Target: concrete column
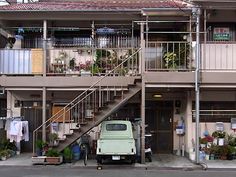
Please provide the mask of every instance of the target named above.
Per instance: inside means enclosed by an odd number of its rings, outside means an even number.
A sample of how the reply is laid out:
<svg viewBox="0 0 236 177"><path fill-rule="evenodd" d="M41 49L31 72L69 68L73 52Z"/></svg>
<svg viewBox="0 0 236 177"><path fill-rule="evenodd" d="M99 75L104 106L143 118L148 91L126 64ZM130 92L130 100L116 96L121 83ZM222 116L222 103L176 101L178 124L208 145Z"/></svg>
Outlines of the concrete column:
<svg viewBox="0 0 236 177"><path fill-rule="evenodd" d="M47 69L46 70L47 64L47 20L44 20L43 23L43 76L46 77L46 73Z"/></svg>
<svg viewBox="0 0 236 177"><path fill-rule="evenodd" d="M141 61L141 66L142 84L141 101L141 116L142 120L141 129L141 163L144 164L145 162L145 80L144 76L145 72L145 48L144 31L144 23L141 23L141 47L142 49L141 54L142 52Z"/></svg>
<svg viewBox="0 0 236 177"><path fill-rule="evenodd" d="M43 87L42 100L43 98L42 103L42 122L45 123L46 121L46 87ZM42 140L45 141L46 141L46 125L47 124L43 125L42 130Z"/></svg>

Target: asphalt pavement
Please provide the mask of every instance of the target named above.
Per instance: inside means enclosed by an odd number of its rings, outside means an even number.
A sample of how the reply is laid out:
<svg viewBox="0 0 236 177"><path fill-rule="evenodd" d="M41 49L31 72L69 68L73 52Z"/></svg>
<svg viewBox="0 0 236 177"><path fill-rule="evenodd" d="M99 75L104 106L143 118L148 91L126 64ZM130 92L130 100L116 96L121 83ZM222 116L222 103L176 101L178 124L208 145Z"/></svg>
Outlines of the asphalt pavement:
<svg viewBox="0 0 236 177"><path fill-rule="evenodd" d="M140 169L124 169L120 168L114 169L101 169L103 170L80 168L60 166L40 166L22 167L4 166L0 166L0 177L191 177L218 177L235 176L235 171L226 170L224 171L216 171L212 170L208 171L198 170L189 171L181 170L148 170Z"/></svg>

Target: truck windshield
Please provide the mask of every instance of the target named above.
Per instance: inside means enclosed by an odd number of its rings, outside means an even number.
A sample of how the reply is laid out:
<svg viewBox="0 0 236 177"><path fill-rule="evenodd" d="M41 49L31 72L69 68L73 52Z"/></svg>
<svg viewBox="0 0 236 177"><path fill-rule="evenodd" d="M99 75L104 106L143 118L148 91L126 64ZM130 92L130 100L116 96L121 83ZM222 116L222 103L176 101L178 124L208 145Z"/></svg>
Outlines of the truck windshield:
<svg viewBox="0 0 236 177"><path fill-rule="evenodd" d="M127 129L127 125L125 124L107 124L106 126L106 130L109 131L126 131Z"/></svg>

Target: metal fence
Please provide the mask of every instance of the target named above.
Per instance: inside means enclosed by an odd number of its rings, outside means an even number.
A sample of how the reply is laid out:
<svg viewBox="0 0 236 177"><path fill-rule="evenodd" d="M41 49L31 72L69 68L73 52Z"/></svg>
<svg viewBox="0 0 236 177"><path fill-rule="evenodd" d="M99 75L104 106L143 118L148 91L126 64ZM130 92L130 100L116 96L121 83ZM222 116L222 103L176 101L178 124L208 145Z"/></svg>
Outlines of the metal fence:
<svg viewBox="0 0 236 177"><path fill-rule="evenodd" d="M193 66L192 47L191 43L182 41L159 41L155 42L149 42L146 44L145 55L145 65L146 71L168 70L192 70Z"/></svg>

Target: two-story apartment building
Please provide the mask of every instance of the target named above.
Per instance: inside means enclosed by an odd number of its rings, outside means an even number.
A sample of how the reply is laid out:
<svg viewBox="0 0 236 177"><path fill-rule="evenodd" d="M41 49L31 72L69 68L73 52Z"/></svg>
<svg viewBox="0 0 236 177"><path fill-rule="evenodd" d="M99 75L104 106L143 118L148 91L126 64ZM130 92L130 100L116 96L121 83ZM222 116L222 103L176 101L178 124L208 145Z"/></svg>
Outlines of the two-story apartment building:
<svg viewBox="0 0 236 177"><path fill-rule="evenodd" d="M188 153L195 138L195 130L196 60L200 59L199 78L197 85L200 89L200 135L206 128L212 133L215 129L215 122L224 122L225 128L230 133L230 119L235 115L235 68L234 55L235 28L234 11L235 3L226 3L224 7L219 3L210 3L202 1L194 1L201 9L200 23L197 23L197 16L195 4L176 0L162 1L155 0L137 1L82 0L78 1L43 0L38 2L25 4L14 4L0 7L0 22L1 28L0 55L1 117L7 117L22 116L29 121L30 129L30 141L23 143L22 151L31 151L35 140L40 138L47 139L51 125L58 125L57 130L62 141L58 147L59 151L107 118L114 119L127 119L133 121L140 117L142 121L142 141L144 141L145 128L153 135L152 148L154 153L171 153L183 146ZM185 132L184 136L177 135L176 128L181 122L185 124ZM200 46L200 57L196 53L196 46ZM196 39L200 34L200 44ZM197 29L199 24L201 28L198 33ZM144 153L144 145L140 150Z"/></svg>

